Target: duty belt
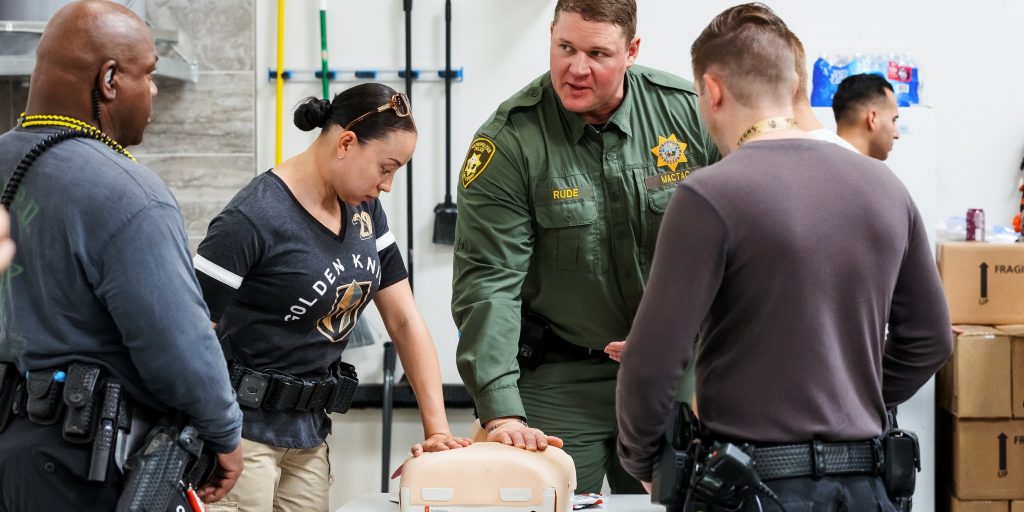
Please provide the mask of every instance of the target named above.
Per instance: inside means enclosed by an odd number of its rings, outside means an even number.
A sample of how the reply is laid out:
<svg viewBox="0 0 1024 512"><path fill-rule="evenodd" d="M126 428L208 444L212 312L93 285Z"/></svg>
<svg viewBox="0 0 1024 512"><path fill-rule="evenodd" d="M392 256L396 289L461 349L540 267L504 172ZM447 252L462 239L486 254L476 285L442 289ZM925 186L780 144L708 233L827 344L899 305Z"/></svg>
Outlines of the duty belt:
<svg viewBox="0 0 1024 512"><path fill-rule="evenodd" d="M520 366L529 369L533 369L545 363L548 354L558 354L566 361L591 360L596 362L608 359L608 355L601 349L593 349L572 343L555 334L546 319L531 313L527 312L523 315L517 357Z"/></svg>
<svg viewBox="0 0 1024 512"><path fill-rule="evenodd" d="M882 448L879 442L873 441L827 443L818 441L808 443L754 448L752 455L757 472L763 481L808 476L817 477L864 474L880 474L884 460Z"/></svg>
<svg viewBox="0 0 1024 512"><path fill-rule="evenodd" d="M4 430L12 415L23 415L37 425L52 425L62 421L62 438L69 443L91 446L92 451L87 477L89 481L102 482L106 480L108 469L112 461L121 469L132 450L132 439L141 439L137 427L132 427L136 409L145 407L131 402L120 384L111 380L100 366L81 362L72 362L67 367L42 369L26 372L23 377L12 362L0 362L0 433Z"/></svg>
<svg viewBox="0 0 1024 512"><path fill-rule="evenodd" d="M232 384L236 391L239 404L246 407L274 410L287 410L306 411L320 409L325 409L329 412L347 412L358 381L353 367L342 362L338 375L315 380L303 379L280 373L255 370L231 361Z"/></svg>

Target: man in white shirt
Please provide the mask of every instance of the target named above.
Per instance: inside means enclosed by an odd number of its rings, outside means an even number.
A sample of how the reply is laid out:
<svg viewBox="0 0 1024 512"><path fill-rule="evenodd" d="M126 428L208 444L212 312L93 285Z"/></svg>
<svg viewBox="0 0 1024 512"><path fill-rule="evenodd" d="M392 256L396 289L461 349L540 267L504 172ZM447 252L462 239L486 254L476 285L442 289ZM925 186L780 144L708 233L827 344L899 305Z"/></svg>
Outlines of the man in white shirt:
<svg viewBox="0 0 1024 512"><path fill-rule="evenodd" d="M841 82L833 99L832 106L836 121L839 136L848 141L863 154L881 160L886 160L893 147L894 141L900 137L897 122L899 112L892 85L883 77L873 74L861 74L848 77Z"/></svg>

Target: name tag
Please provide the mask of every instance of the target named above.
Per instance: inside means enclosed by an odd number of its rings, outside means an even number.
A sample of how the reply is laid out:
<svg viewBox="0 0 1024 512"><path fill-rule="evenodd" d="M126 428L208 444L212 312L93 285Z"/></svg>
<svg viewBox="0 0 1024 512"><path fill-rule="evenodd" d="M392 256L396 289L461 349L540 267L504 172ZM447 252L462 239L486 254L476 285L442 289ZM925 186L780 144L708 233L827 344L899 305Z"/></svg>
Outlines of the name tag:
<svg viewBox="0 0 1024 512"><path fill-rule="evenodd" d="M592 185L581 185L579 186L537 189L536 198L538 204L550 204L566 202L576 202L587 199L591 199L596 195Z"/></svg>
<svg viewBox="0 0 1024 512"><path fill-rule="evenodd" d="M552 190L552 200L556 201L576 198L580 197L580 187L573 187L575 188L558 189Z"/></svg>
<svg viewBox="0 0 1024 512"><path fill-rule="evenodd" d="M668 187L675 187L682 183L691 173L701 168L699 166L687 169L674 171L670 171L650 176L645 178L645 186L648 191Z"/></svg>

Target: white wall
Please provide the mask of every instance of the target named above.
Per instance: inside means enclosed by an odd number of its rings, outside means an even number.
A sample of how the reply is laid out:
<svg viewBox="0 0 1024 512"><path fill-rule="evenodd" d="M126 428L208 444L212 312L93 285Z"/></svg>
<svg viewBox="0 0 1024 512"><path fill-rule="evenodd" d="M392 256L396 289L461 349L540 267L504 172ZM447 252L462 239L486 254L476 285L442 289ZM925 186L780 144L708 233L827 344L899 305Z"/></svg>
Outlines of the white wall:
<svg viewBox="0 0 1024 512"><path fill-rule="evenodd" d="M1016 187L1024 137L1024 109L1015 89L1024 79L1016 51L1024 47L1023 2L947 2L864 0L859 2L768 0L801 38L812 61L820 53L861 52L910 52L916 57L925 85L925 101L935 107L937 122L936 213L940 216L963 215L968 207L984 207L989 223L1009 224L1020 200ZM453 84L453 170L456 174L474 131L504 98L547 69L547 32L554 0L454 0L453 66L465 66L465 82ZM412 96L421 137L414 157L415 191L415 280L417 300L438 345L445 382L460 382L453 362L457 334L449 313L451 247L432 245L433 208L444 196L443 82L415 83ZM404 66L402 0L331 1L328 24L331 67L393 69ZM639 0L639 35L643 38L638 62L690 77L689 46L709 20L733 1L686 2L667 0ZM336 474L345 465L345 477L335 484L333 498L335 507L351 496L377 489L379 436L376 412L358 411L340 420L332 443ZM266 69L274 66L277 19L275 1L257 1L257 170L271 168L274 156L274 85L264 79ZM319 68L317 0L287 1L285 68ZM444 67L443 0L414 0L414 67L436 69ZM315 136L296 130L290 122L290 110L301 97L320 94L320 83L285 84L285 157L301 151ZM404 255L406 234L405 175L400 172L394 192L384 201ZM379 380L379 345L352 350L348 358L356 360L364 380ZM397 419L395 447L412 445L419 431L414 413L401 413ZM335 93L352 84L334 83ZM459 423L470 417L461 410Z"/></svg>

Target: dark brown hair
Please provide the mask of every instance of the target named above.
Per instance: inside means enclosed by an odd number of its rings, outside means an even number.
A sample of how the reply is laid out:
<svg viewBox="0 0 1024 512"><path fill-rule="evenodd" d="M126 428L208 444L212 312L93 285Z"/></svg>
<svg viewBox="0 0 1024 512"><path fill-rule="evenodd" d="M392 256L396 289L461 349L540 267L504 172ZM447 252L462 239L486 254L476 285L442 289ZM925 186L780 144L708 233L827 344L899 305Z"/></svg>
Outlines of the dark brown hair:
<svg viewBox="0 0 1024 512"><path fill-rule="evenodd" d="M387 85L376 83L365 83L350 88L334 96L332 102L314 97L308 97L301 101L294 113L293 122L300 130L308 131L318 128L325 128L332 124L340 126L345 126L355 119L388 103L396 91ZM393 131L417 132L412 115L399 117L390 109L367 117L353 126L351 130L364 140L380 140Z"/></svg>
<svg viewBox="0 0 1024 512"><path fill-rule="evenodd" d="M636 27L637 13L635 0L559 0L555 7L554 22L557 22L561 13L578 13L585 21L608 22L621 28L627 47L636 34Z"/></svg>
<svg viewBox="0 0 1024 512"><path fill-rule="evenodd" d="M793 99L795 59L790 30L782 20L768 7L759 3L748 3L729 8L714 18L694 42L691 48L692 63L695 80L703 85L703 76L712 66L719 73L738 102L746 107L752 107L767 101L777 104L791 104Z"/></svg>

